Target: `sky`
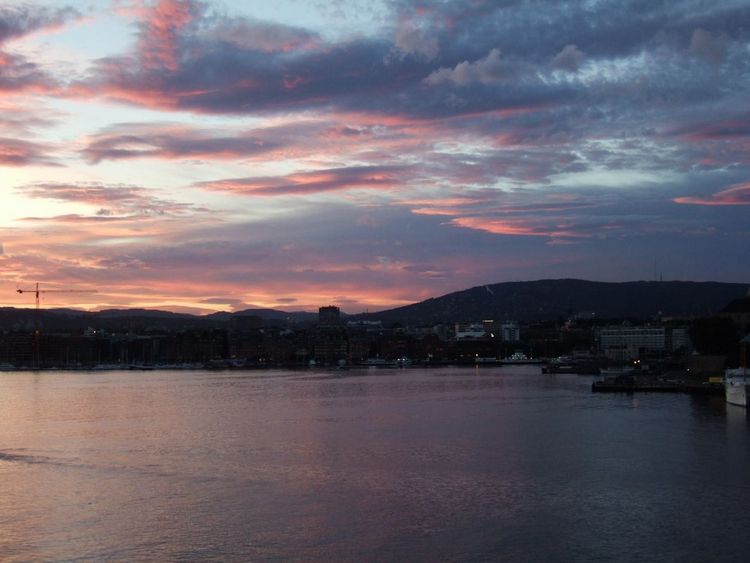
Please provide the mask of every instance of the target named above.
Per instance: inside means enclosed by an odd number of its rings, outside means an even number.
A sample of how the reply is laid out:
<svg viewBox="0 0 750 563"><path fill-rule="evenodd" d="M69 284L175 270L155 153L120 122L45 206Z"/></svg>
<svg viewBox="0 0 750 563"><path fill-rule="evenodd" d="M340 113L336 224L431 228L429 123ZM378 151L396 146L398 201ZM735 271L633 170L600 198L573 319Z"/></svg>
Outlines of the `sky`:
<svg viewBox="0 0 750 563"><path fill-rule="evenodd" d="M482 284L539 279L750 281L750 7L745 0L261 0L247 1L150 0L0 1L0 306L33 307L33 294L15 292L41 284L43 307L108 308L143 307L201 314L258 307L306 311L334 303L349 313L390 308Z"/></svg>

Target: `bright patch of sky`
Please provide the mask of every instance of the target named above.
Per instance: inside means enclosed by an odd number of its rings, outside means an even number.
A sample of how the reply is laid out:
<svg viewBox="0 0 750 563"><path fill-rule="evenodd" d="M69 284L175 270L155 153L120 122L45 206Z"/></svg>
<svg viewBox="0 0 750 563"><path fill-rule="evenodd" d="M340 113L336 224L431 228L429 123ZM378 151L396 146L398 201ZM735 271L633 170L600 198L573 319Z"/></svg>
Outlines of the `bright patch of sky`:
<svg viewBox="0 0 750 563"><path fill-rule="evenodd" d="M549 184L554 186L565 187L635 188L650 185L655 185L676 180L681 176L677 173L664 171L653 172L644 170L624 169L612 169L599 168L581 172L567 173L549 176Z"/></svg>
<svg viewBox="0 0 750 563"><path fill-rule="evenodd" d="M646 74L653 63L652 57L644 52L630 56L605 60L595 60L589 61L580 68L577 75L583 84L590 86L600 83L605 84L609 84L628 81Z"/></svg>
<svg viewBox="0 0 750 563"><path fill-rule="evenodd" d="M70 202L55 201L44 199L29 198L18 193L8 186L18 187L49 179L56 174L60 175L60 169L44 167L27 167L23 168L3 168L2 173L2 182L4 187L0 192L0 227L11 227L20 219L28 217L51 217L59 215L82 213L90 210L87 205Z"/></svg>
<svg viewBox="0 0 750 563"><path fill-rule="evenodd" d="M48 0L34 3L52 9L72 7L80 12L81 17L73 23L39 33L33 33L18 43L18 48L21 53L28 55L34 55L33 60L48 65L56 65L58 72L61 68L69 68L77 73L97 59L120 54L126 51L133 45L135 28L113 9L113 2L109 0L99 0L66 2L59 0Z"/></svg>

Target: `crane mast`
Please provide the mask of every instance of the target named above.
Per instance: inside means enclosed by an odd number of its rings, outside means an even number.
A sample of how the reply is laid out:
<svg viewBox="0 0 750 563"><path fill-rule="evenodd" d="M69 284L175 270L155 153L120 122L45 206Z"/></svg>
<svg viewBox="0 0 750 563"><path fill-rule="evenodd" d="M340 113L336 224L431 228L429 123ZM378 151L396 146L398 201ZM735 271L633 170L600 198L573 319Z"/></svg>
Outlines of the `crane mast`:
<svg viewBox="0 0 750 563"><path fill-rule="evenodd" d="M35 293L35 306L38 311L40 307L40 294L45 293L97 293L97 290L86 290L64 289L52 289L40 290L38 281L35 285L34 289L23 289L19 288L15 291L20 294L27 293Z"/></svg>
<svg viewBox="0 0 750 563"><path fill-rule="evenodd" d="M29 293L34 293L35 297L35 326L33 348L33 361L36 368L39 366L40 346L39 340L40 334L39 326L40 302L40 294L53 293L97 293L97 290L54 289L39 289L39 283L37 282L33 289L25 289L19 288L15 291L20 294Z"/></svg>

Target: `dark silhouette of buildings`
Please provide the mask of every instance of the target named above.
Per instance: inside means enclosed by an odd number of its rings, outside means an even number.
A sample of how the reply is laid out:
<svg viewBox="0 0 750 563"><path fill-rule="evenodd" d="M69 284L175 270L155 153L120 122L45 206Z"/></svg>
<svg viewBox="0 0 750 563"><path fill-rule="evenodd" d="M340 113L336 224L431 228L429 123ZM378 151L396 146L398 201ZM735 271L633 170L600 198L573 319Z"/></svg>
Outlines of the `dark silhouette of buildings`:
<svg viewBox="0 0 750 563"><path fill-rule="evenodd" d="M157 366L176 367L235 367L379 365L408 362L425 364L494 362L517 355L533 358L552 358L573 353L582 357L595 356L613 362L636 360L660 362L672 357L684 357L695 349L702 354L729 357L746 328L746 299L731 302L720 316L691 319L637 321L602 319L589 315L572 316L553 320L518 322L486 319L457 323L452 318L433 324L404 325L394 322L389 324L369 317L344 320L338 307L330 305L319 309L317 323L309 320L267 319L247 314L210 318L149 317L142 311L135 317L97 316L83 313L77 320L53 316L42 317L36 338L34 325L18 311L12 322L0 322L0 368L89 368L97 366L116 368ZM80 322L92 323L83 329Z"/></svg>

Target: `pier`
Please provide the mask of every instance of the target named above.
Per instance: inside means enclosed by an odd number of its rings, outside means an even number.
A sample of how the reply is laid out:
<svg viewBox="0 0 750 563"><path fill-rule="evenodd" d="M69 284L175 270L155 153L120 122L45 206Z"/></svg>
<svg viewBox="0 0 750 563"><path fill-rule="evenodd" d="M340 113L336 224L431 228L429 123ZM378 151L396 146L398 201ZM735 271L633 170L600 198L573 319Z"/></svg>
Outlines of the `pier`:
<svg viewBox="0 0 750 563"><path fill-rule="evenodd" d="M620 376L592 382L592 392L607 393L634 393L638 392L661 393L684 393L698 395L724 395L724 387L723 383L677 381L663 380L648 377L630 376Z"/></svg>

